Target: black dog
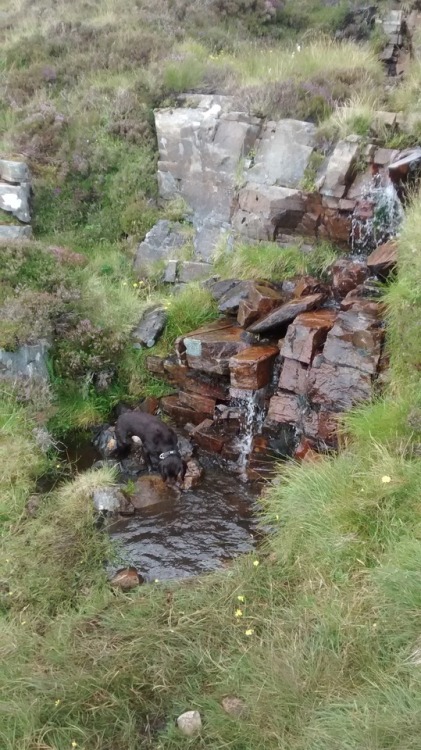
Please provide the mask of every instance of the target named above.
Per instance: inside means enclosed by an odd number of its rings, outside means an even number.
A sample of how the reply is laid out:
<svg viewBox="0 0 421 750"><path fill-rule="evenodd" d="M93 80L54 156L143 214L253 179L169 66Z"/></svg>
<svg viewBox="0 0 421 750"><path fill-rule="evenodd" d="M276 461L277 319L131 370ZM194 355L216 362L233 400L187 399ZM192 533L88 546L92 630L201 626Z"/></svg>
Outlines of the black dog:
<svg viewBox="0 0 421 750"><path fill-rule="evenodd" d="M162 479L172 484L183 481L186 469L185 464L179 453L177 436L174 430L155 416L143 412L125 411L118 417L115 427L115 433L118 450L122 451L128 448L133 442L137 443L141 441L146 462L150 468L158 466Z"/></svg>

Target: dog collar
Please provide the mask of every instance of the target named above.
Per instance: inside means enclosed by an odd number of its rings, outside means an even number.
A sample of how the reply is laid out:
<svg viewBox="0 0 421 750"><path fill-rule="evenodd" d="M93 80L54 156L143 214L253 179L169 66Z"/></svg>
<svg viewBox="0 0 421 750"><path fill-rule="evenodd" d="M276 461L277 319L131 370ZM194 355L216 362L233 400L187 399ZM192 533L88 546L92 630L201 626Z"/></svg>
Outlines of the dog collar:
<svg viewBox="0 0 421 750"><path fill-rule="evenodd" d="M177 451L175 450L171 450L160 454L159 456L159 460L163 460L171 455L176 455L177 453Z"/></svg>

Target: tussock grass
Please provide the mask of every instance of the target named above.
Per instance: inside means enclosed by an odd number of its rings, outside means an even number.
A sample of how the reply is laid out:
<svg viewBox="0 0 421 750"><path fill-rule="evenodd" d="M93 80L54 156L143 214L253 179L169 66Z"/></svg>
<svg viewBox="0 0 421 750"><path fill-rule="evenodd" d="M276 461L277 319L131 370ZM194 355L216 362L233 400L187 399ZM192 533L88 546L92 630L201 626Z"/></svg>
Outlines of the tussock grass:
<svg viewBox="0 0 421 750"><path fill-rule="evenodd" d="M232 66L241 85L251 85L255 83L277 82L291 78L308 79L317 76L346 73L350 81L366 77L367 86L370 79L380 82L383 76L381 65L371 47L349 41L335 42L328 38L321 36L316 40L302 43L299 50L293 47L288 48L285 44L274 45L269 49L247 44L247 50L239 49L237 54L219 56L220 61Z"/></svg>
<svg viewBox="0 0 421 750"><path fill-rule="evenodd" d="M364 136L368 136L372 128L375 118L376 109L379 109L379 99L374 92L367 91L362 94L356 94L347 101L341 107L336 109L328 119L321 125L320 132L322 135L339 138L344 138L352 134Z"/></svg>
<svg viewBox="0 0 421 750"><path fill-rule="evenodd" d="M261 243L250 245L245 243L236 245L234 252L222 248L215 262L216 269L221 276L225 278L235 277L245 279L257 277L269 279L280 280L302 274L323 274L336 259L335 249L328 243L317 244L312 251L304 251L299 246L283 247L275 243Z"/></svg>

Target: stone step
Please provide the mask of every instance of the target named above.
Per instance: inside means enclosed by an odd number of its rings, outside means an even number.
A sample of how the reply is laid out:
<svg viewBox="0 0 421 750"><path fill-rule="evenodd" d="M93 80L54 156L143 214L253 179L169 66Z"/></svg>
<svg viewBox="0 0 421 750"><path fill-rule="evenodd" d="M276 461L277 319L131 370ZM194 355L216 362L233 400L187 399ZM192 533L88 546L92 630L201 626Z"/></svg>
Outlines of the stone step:
<svg viewBox="0 0 421 750"><path fill-rule="evenodd" d="M229 359L250 346L251 340L241 327L227 321L220 321L218 326L212 325L193 332L183 338L186 361L190 368L204 372L224 375L229 373Z"/></svg>

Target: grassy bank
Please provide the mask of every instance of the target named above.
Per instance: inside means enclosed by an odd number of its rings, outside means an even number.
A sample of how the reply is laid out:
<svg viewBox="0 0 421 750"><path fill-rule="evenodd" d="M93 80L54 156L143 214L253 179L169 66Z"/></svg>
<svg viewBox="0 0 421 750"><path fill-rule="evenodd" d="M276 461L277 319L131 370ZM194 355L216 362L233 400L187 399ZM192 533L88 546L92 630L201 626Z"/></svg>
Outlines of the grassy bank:
<svg viewBox="0 0 421 750"><path fill-rule="evenodd" d="M10 489L3 495L2 582L1 745L8 750L63 750L76 746L89 750L202 747L253 750L271 747L299 750L416 749L419 744L417 717L420 711L419 622L421 546L419 542L421 469L419 454L421 427L419 329L421 320L419 232L420 198L409 209L399 248L399 275L387 292L391 380L384 398L349 415L341 454L312 465L292 466L281 472L265 496L265 514L276 530L259 554L236 561L228 571L183 585L148 584L129 596L109 591L101 563L109 553L105 538L95 531L88 496L93 482L112 483L110 474L86 475L47 498L37 520L22 518L24 502L44 461L31 444L31 431L24 413L9 402L3 413L3 451L9 451L11 433L16 458L2 478ZM204 720L203 738L190 742L179 735L172 722L179 712L191 708L200 709ZM239 696L248 708L241 720L226 716L219 703L226 694Z"/></svg>

